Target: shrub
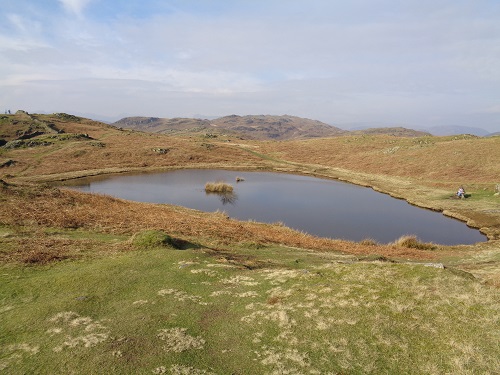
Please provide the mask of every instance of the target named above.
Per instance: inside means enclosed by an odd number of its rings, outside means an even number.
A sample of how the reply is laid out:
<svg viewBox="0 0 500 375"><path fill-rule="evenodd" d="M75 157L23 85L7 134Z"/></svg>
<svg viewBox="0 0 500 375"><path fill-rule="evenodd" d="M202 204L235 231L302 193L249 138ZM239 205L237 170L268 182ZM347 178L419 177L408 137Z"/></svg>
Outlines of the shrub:
<svg viewBox="0 0 500 375"><path fill-rule="evenodd" d="M436 248L435 244L430 243L426 243L420 242L416 236L412 235L404 235L397 239L393 244L393 245L423 250L431 250Z"/></svg>
<svg viewBox="0 0 500 375"><path fill-rule="evenodd" d="M170 236L161 231L153 230L149 230L141 232L134 235L132 239L132 243L138 248L143 249L150 249L160 247L174 247L174 239Z"/></svg>
<svg viewBox="0 0 500 375"><path fill-rule="evenodd" d="M233 186L229 184L222 182L207 182L205 186L205 191L208 193L229 193L233 192Z"/></svg>

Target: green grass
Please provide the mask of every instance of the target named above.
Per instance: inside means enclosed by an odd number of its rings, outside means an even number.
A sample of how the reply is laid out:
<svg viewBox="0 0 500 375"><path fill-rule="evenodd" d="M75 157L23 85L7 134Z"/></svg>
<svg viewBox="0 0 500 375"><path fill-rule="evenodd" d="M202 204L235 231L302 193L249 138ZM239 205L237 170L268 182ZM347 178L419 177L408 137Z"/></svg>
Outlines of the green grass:
<svg viewBox="0 0 500 375"><path fill-rule="evenodd" d="M66 262L37 267L3 266L0 270L0 370L10 374L103 373L123 374L182 373L246 374L369 373L492 373L500 367L499 326L500 321L500 298L497 291L445 270L416 265L375 262L356 262L354 258L338 255L316 254L298 249L275 247L229 249L224 253L158 247L98 259ZM251 257L258 266L252 269L241 266Z"/></svg>
<svg viewBox="0 0 500 375"><path fill-rule="evenodd" d="M138 233L134 236L132 241L135 246L140 249L149 249L159 247L172 247L173 243L172 237L160 231L153 230L149 230Z"/></svg>

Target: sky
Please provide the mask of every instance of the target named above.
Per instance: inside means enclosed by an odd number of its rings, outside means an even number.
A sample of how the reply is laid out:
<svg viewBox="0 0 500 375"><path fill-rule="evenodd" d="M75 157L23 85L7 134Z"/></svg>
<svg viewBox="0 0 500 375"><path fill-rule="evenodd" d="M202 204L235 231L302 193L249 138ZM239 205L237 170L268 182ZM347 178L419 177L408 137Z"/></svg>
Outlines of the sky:
<svg viewBox="0 0 500 375"><path fill-rule="evenodd" d="M0 16L0 110L24 110L34 113L64 112L102 120L114 121L126 116L185 117L219 117L229 115L285 114L315 119L346 129L357 125L422 127L455 125L479 127L492 132L500 130L500 0L145 0L2 0Z"/></svg>

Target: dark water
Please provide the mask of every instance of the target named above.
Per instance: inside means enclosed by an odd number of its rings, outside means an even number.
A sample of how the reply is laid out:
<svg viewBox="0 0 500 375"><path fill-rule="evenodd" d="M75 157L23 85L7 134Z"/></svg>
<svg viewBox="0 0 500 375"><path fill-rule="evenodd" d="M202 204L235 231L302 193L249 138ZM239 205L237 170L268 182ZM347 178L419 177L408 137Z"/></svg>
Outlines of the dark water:
<svg viewBox="0 0 500 375"><path fill-rule="evenodd" d="M465 223L446 217L440 213L413 206L404 201L376 192L371 189L341 182L302 176L263 172L240 172L220 170L180 170L164 173L114 176L93 180L82 181L72 187L82 191L100 193L135 201L174 204L205 211L225 211L230 217L245 220L251 219L262 222L282 222L289 227L322 237L339 238L356 241L371 238L381 243L387 243L407 234L415 235L422 241L448 245L459 244L469 244L485 241L486 237L477 230L468 227ZM205 182L224 181L233 185L235 194L231 196L207 195L204 190ZM244 178L243 182L236 183L236 177Z"/></svg>

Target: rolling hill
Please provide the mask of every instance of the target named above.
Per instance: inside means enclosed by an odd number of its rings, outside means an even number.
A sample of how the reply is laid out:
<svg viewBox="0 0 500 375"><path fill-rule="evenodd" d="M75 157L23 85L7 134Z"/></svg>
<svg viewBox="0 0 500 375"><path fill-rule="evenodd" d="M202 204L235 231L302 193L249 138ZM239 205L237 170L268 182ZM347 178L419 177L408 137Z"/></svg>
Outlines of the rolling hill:
<svg viewBox="0 0 500 375"><path fill-rule="evenodd" d="M217 134L229 134L241 137L245 139L264 140L280 140L320 138L347 135L389 135L401 137L414 137L431 136L431 133L402 127L385 127L369 128L352 131L347 131L319 121L295 116L283 115L279 116L271 115L249 115L245 116L231 115L211 120L190 118L127 117L112 124L117 127L149 132L166 134L206 132Z"/></svg>
<svg viewBox="0 0 500 375"><path fill-rule="evenodd" d="M114 123L113 126L124 128L157 133L172 133L205 131L205 132L237 134L247 139L266 140L276 140L299 139L338 136L349 132L322 122L294 116L251 115L245 116L231 115L212 120L208 120L189 118L180 118L130 117L124 118Z"/></svg>

